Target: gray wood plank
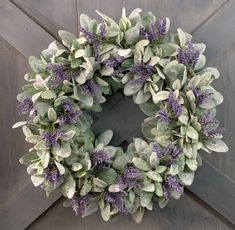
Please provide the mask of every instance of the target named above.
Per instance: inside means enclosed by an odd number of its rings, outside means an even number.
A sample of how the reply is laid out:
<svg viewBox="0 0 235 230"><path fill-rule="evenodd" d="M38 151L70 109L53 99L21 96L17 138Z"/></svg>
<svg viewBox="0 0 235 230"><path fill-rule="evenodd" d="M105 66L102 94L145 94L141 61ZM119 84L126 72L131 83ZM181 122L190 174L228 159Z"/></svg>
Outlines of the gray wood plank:
<svg viewBox="0 0 235 230"><path fill-rule="evenodd" d="M24 140L24 138L20 129L14 130L10 127L17 121L23 118L18 116L17 107L16 94L19 92L24 80L22 76L28 69L28 64L26 58L15 49L9 45L10 44L0 36L0 48L1 52L0 61L0 78L1 82L0 87L0 122L1 126L0 143L1 147L0 178L0 229L3 230L23 229L36 218L58 198L58 196L53 196L49 199L45 199L45 196L42 190L33 187L26 172L25 167L19 164L19 157L28 151L29 146Z"/></svg>
<svg viewBox="0 0 235 230"><path fill-rule="evenodd" d="M56 40L51 36L38 25L34 21L28 17L12 3L6 0L0 0L0 35L6 40L21 53L26 57L33 55L38 56L42 50L46 48L50 42Z"/></svg>
<svg viewBox="0 0 235 230"><path fill-rule="evenodd" d="M214 14L194 32L194 37L195 41L203 42L207 44L207 48L205 54L207 58L207 64L210 64L220 53L226 51L224 50L233 45L235 40L235 19L234 15L235 9L235 1L228 1L223 7Z"/></svg>
<svg viewBox="0 0 235 230"><path fill-rule="evenodd" d="M234 229L232 225L227 225L203 206L190 196L187 194L179 200L172 200L166 208L162 209L158 208L156 205L153 211L146 213L142 222L139 224L134 223L129 216L122 215L116 222L104 222L101 218L99 212L85 218L83 218L74 215L73 211L69 208L65 208L62 206L63 198L57 202L41 216L26 229L29 230L42 230L40 229L49 230L54 229L59 230L66 229L73 230L77 229L88 230L102 229L103 230L157 230L202 230L200 229L209 230L230 230Z"/></svg>
<svg viewBox="0 0 235 230"><path fill-rule="evenodd" d="M77 34L78 26L76 7L76 0L68 0L64 1L56 0L39 0L35 1L29 0L11 0L11 1L34 20L38 24L54 37L59 40L58 30L66 30L72 33Z"/></svg>
<svg viewBox="0 0 235 230"><path fill-rule="evenodd" d="M137 105L133 103L132 97L124 97L124 98L113 106L107 114L100 119L93 126L92 128L96 134L104 131L108 129L112 129L114 132L114 137L111 143L112 145L117 146L119 145L129 137L134 131L140 127L141 123L144 119L146 116L142 113Z"/></svg>

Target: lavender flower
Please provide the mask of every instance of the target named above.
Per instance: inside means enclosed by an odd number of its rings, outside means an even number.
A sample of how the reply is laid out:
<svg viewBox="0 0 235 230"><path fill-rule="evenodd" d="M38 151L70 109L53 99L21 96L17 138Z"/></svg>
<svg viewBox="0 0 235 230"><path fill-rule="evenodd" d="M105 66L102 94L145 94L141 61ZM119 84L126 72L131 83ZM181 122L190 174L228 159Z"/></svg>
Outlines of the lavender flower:
<svg viewBox="0 0 235 230"><path fill-rule="evenodd" d="M196 101L195 101L197 105L201 105L202 104L207 100L208 96L208 94L204 93L199 89L197 88L193 85L192 87L192 91L195 97Z"/></svg>
<svg viewBox="0 0 235 230"><path fill-rule="evenodd" d="M94 96L97 92L98 92L99 88L97 85L97 84L90 80L86 81L82 86L81 84L81 88L83 92L84 93L88 95Z"/></svg>
<svg viewBox="0 0 235 230"><path fill-rule="evenodd" d="M103 169L108 163L110 159L110 158L104 151L100 150L96 151L94 151L91 155L91 160L93 164L98 168L96 169Z"/></svg>
<svg viewBox="0 0 235 230"><path fill-rule="evenodd" d="M123 62L124 59L125 58L119 55L115 55L117 56L112 56L108 58L105 62L105 65L108 67L115 68L119 67L122 62Z"/></svg>
<svg viewBox="0 0 235 230"><path fill-rule="evenodd" d="M81 28L81 32L85 35L84 36L89 44L93 46L95 54L95 59L98 60L99 60L100 57L99 52L100 54L100 49L99 42L95 35L84 28Z"/></svg>
<svg viewBox="0 0 235 230"><path fill-rule="evenodd" d="M168 188L173 189L176 193L183 194L183 186L180 185L175 176L169 175L166 178L165 184L166 188Z"/></svg>
<svg viewBox="0 0 235 230"><path fill-rule="evenodd" d="M164 19L163 19L158 22L158 27L157 25L158 29L158 36L161 37L165 36L166 34L166 22L167 22L166 18Z"/></svg>
<svg viewBox="0 0 235 230"><path fill-rule="evenodd" d="M33 103L31 99L31 98L28 97L26 98L21 102L20 102L18 106L19 112L19 114L26 114L31 112L33 108Z"/></svg>
<svg viewBox="0 0 235 230"><path fill-rule="evenodd" d="M191 66L193 69L196 64L199 58L200 52L198 50L194 50L192 42L188 42L187 46L183 48L179 48L176 57L179 63L183 64L187 66Z"/></svg>
<svg viewBox="0 0 235 230"><path fill-rule="evenodd" d="M54 64L50 63L52 64L47 64L46 69L52 71L53 76L49 79L48 84L49 87L55 89L62 86L64 81L66 80L70 80L70 79L75 77L79 75L79 70L72 70L68 67L62 64L52 63Z"/></svg>
<svg viewBox="0 0 235 230"><path fill-rule="evenodd" d="M47 148L54 146L57 143L58 139L58 138L63 137L65 136L64 132L58 129L56 129L56 130L52 132L46 131L43 132L42 136L42 140L45 140L46 144L45 144Z"/></svg>
<svg viewBox="0 0 235 230"><path fill-rule="evenodd" d="M101 26L100 24L100 29L99 34L100 38L104 38L105 36L106 30L106 26L104 21L103 20Z"/></svg>
<svg viewBox="0 0 235 230"><path fill-rule="evenodd" d="M178 99L174 99L174 95L173 91L170 91L169 94L167 101L167 104L171 110L172 110L175 117L179 117L181 114L183 109L182 108L181 104L180 104Z"/></svg>
<svg viewBox="0 0 235 230"><path fill-rule="evenodd" d="M155 152L158 159L160 159L161 158L163 154L161 149L159 145L157 143L153 143L155 144L152 144L152 148L153 152Z"/></svg>
<svg viewBox="0 0 235 230"><path fill-rule="evenodd" d="M145 28L143 26L140 30L140 35L142 35L144 39L148 40L150 43L154 42L157 38L157 34L155 30L155 26L154 23L150 23L152 24L148 27L150 28Z"/></svg>
<svg viewBox="0 0 235 230"><path fill-rule="evenodd" d="M218 124L219 122L218 120L214 119L212 119L210 112L207 112L199 116L198 121L201 125L209 125Z"/></svg>
<svg viewBox="0 0 235 230"><path fill-rule="evenodd" d="M104 192L104 200L109 203L116 209L120 212L124 214L128 214L127 209L124 207L122 195L124 194L120 192L113 193L111 192Z"/></svg>
<svg viewBox="0 0 235 230"><path fill-rule="evenodd" d="M87 205L91 197L91 195L90 194L86 194L86 195L78 197L75 194L71 200L71 204L72 208L75 213L75 215L79 215L77 214L81 213L79 214L84 215L85 214L87 209Z"/></svg>
<svg viewBox="0 0 235 230"><path fill-rule="evenodd" d="M131 73L139 75L139 78L129 81L129 83L133 85L135 84L139 85L137 84L142 84L152 75L154 70L153 66L146 64L141 63L137 64L133 64L130 68L129 70Z"/></svg>
<svg viewBox="0 0 235 230"><path fill-rule="evenodd" d="M160 110L157 114L156 117L160 117L158 118L163 122L168 123L170 119L168 113L166 109L164 109Z"/></svg>
<svg viewBox="0 0 235 230"><path fill-rule="evenodd" d="M77 122L77 118L79 114L80 116L81 112L80 110L74 110L71 102L64 102L62 105L62 107L64 111L64 113L59 116L59 124L60 126L66 124L76 124Z"/></svg>
<svg viewBox="0 0 235 230"><path fill-rule="evenodd" d="M124 171L124 173L123 175L118 177L117 182L118 180L118 184L122 192L125 188L131 189L132 188L136 188L138 185L137 181L140 175L140 173L138 169L132 166L127 166Z"/></svg>
<svg viewBox="0 0 235 230"><path fill-rule="evenodd" d="M61 175L59 171L56 166L52 165L50 165L44 170L45 174L45 180L51 184L55 186L57 186L61 177Z"/></svg>
<svg viewBox="0 0 235 230"><path fill-rule="evenodd" d="M201 131L202 135L202 139L208 140L206 139L212 139L218 136L222 135L225 130L224 128L220 128L218 127L219 123L219 121L211 117L210 112L206 112L208 113L205 113L200 116L199 115L198 122L202 125L202 129Z"/></svg>
<svg viewBox="0 0 235 230"><path fill-rule="evenodd" d="M161 160L161 158L165 156L169 156L170 157L169 161L167 158L166 165L169 166L175 163L179 155L183 152L182 148L179 147L172 144L168 144L165 148L161 148L157 143L155 143L152 145L152 149L156 154L158 159Z"/></svg>

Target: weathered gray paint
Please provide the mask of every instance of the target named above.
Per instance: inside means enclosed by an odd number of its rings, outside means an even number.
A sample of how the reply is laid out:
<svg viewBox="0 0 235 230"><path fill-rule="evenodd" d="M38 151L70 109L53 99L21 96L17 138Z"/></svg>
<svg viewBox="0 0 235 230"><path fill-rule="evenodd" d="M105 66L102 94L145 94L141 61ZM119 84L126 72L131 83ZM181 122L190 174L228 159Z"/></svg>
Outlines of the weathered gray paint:
<svg viewBox="0 0 235 230"><path fill-rule="evenodd" d="M125 229L156 229L230 229L220 219L207 211L203 205L208 204L226 218L235 224L234 183L235 170L232 163L235 159L232 153L235 147L233 141L234 134L233 119L235 112L231 98L234 98L234 67L233 58L235 54L234 46L235 42L234 18L233 14L235 5L233 1L219 0L208 1L198 0L159 0L155 1L123 0L119 1L111 0L106 2L102 0L68 0L64 1L54 0L49 1L43 0L0 0L0 48L1 52L0 71L1 82L0 89L0 112L1 132L2 160L0 164L0 190L1 194L0 203L0 229L23 229L27 226L48 208L59 196L55 195L49 199L45 199L42 192L31 185L23 167L18 164L18 157L28 149L19 130L11 130L11 125L19 119L16 113L16 103L15 96L20 90L23 80L22 76L28 69L26 58L30 55L38 55L53 39L58 39L57 29L65 29L77 35L79 14L84 12L99 19L95 12L95 8L117 19L124 5L129 13L133 8L140 7L145 11L150 10L160 17L169 16L172 20L172 30L179 26L188 31L194 31L196 40L209 43L209 55L217 59L209 58L209 64L216 64L224 75L218 82L218 86L225 96L225 101L218 115L227 129L226 137L230 146L230 152L223 157L219 154L215 157L205 157L220 170L209 164L205 163L202 169L197 173L195 184L189 189L206 203L200 204L191 197L185 196L182 201L175 201L165 210L157 210L148 215L141 226L134 224L127 218L121 218L120 222L113 224L104 224L96 214L85 220L73 217L71 210L64 210L60 201L54 205L33 224L29 229L66 229L73 229L77 228L92 229L98 224L99 228L116 229L121 226ZM124 97L117 93L109 98L102 113L94 115L96 122L93 127L95 132L98 133L106 129L114 129L115 133L113 144L118 145L125 141L131 141L132 137L140 136L139 126L144 117L136 105L132 104L132 99ZM67 220L61 224L60 220L64 220L64 212ZM55 219L59 225L53 225ZM173 224L173 228L169 227Z"/></svg>

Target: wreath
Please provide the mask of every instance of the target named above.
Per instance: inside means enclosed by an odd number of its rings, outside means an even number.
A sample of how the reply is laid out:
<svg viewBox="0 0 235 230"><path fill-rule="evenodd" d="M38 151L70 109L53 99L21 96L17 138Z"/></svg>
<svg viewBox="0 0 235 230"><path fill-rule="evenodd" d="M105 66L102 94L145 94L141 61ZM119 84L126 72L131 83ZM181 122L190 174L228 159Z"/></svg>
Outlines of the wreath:
<svg viewBox="0 0 235 230"><path fill-rule="evenodd" d="M12 128L21 126L27 142L34 144L27 154L21 157L20 162L26 165L33 184L45 190L47 196L57 188L67 199L63 205L72 207L76 215L87 216L100 209L102 218L106 221L115 219L119 213L130 214L137 223L141 221L146 210L153 210L153 201L157 201L161 208L167 205L170 198L178 199L184 193L184 187L192 184L195 172L202 162L198 150L221 152L229 151L227 145L221 140L224 129L219 128L219 121L215 119L216 108L223 100L223 96L210 85L219 75L218 70L212 67L204 67L206 60L203 54L206 47L203 43L193 43L191 35L178 28L176 34L168 33L170 22L168 18L157 20L151 12L141 16L141 9L134 9L128 17L124 8L118 23L109 17L97 11L103 20L100 24L83 13L80 17L81 30L78 38L67 31L59 31L63 46L59 46L54 42L49 45L48 49L43 50L40 58L32 56L28 60L32 71L23 77L29 83L23 86L23 92L17 96L20 114L27 114L26 121L17 122ZM101 104L105 102L105 96L122 89L125 96L132 96L134 101L147 116L141 127L146 140L135 138L126 149L109 145L114 132L108 130L96 137L91 130L92 120L91 111L100 112L102 109Z"/></svg>

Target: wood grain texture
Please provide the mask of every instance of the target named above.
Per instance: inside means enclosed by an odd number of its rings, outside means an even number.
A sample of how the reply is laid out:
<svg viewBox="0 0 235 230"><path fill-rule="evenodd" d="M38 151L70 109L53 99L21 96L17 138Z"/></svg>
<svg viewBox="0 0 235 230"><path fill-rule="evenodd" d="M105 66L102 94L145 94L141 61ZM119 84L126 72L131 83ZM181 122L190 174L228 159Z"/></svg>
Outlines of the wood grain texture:
<svg viewBox="0 0 235 230"><path fill-rule="evenodd" d="M57 0L11 0L15 4L23 11L27 14L38 24L48 32L56 38L59 39L58 30L66 30L72 33L77 34L78 25L77 24L76 0L64 0L66 1Z"/></svg>
<svg viewBox="0 0 235 230"><path fill-rule="evenodd" d="M189 196L187 194L179 200L172 200L166 208L160 210L156 205L152 212L147 212L141 224L137 224L130 219L130 216L121 216L116 222L112 223L103 221L100 216L100 213L96 213L83 219L83 218L74 215L73 211L69 208L64 208L62 205L63 199L57 202L31 225L26 230L50 230L54 229L61 230L67 229L72 230L78 229L87 230L93 230L97 229L108 230L157 230L199 230L203 229L208 230L233 230L232 226L228 226L202 206Z"/></svg>
<svg viewBox="0 0 235 230"><path fill-rule="evenodd" d="M44 191L33 187L29 178L26 172L25 167L19 164L19 160L20 156L28 151L29 145L27 145L22 134L21 129L14 130L11 128L14 123L23 118L18 116L16 96L20 89L24 81L22 76L28 71L28 64L26 58L10 45L0 36L0 48L1 52L0 59L0 78L1 82L0 87L0 114L1 134L0 143L1 147L0 188L0 229L3 230L23 229L44 211L48 207L53 203L58 195L53 196L49 199L45 199Z"/></svg>
<svg viewBox="0 0 235 230"><path fill-rule="evenodd" d="M203 154L203 157L207 159L207 160L215 165L222 173L228 177L235 183L235 169L234 165L235 159L235 148L234 135L235 125L234 121L235 113L234 101L235 95L235 67L234 63L235 57L235 40L234 45L226 50L225 52L213 60L211 64L219 69L221 73L221 77L216 81L215 87L223 94L224 100L223 104L220 105L218 109L217 116L221 122L221 126L226 128L225 135L225 139L229 147L229 152L222 154L221 153Z"/></svg>
<svg viewBox="0 0 235 230"><path fill-rule="evenodd" d="M14 47L22 54L26 57L33 55L38 56L41 52L43 50L47 47L49 43L56 40L51 36L38 25L34 21L28 17L20 10L13 4L6 0L0 0L0 35Z"/></svg>

